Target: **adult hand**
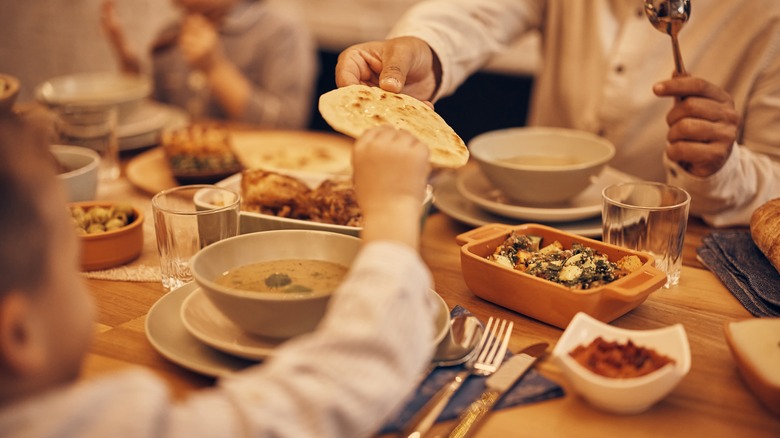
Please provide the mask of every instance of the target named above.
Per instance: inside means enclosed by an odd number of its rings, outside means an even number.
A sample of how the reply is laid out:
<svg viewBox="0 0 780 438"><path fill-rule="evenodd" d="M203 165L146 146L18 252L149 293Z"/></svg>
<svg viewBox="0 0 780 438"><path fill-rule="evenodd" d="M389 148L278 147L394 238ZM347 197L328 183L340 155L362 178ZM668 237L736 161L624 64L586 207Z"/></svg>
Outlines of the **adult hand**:
<svg viewBox="0 0 780 438"><path fill-rule="evenodd" d="M193 68L204 71L210 70L222 56L217 32L213 24L205 17L199 14L191 14L186 16L183 22L179 42L179 46L187 63Z"/></svg>
<svg viewBox="0 0 780 438"><path fill-rule="evenodd" d="M346 49L339 55L335 75L337 87L360 84L380 87L385 90L396 93L403 93L424 101L430 101L436 91L440 77L440 68L438 59L429 46L423 40L413 37L400 37L382 41L370 42L354 45Z"/></svg>
<svg viewBox="0 0 780 438"><path fill-rule="evenodd" d="M669 129L667 136L668 144L666 150L667 156L678 163L690 173L696 176L705 177L712 175L724 165L730 154L737 136L739 124L739 117L732 98L725 90L701 78L690 76L680 76L654 84L653 91L659 97L675 97L673 107L667 114L667 122Z"/></svg>

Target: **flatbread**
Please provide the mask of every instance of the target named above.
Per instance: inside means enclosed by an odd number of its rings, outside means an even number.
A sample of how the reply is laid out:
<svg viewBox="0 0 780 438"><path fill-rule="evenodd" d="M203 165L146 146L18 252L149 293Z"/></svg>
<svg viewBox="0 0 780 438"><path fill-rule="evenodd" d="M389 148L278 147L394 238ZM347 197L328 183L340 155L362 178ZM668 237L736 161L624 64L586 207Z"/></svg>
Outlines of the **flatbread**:
<svg viewBox="0 0 780 438"><path fill-rule="evenodd" d="M429 147L431 164L435 167L448 168L462 167L468 161L469 153L465 143L445 121L427 105L420 101L407 95L388 92L380 88L361 85L351 85L330 91L320 96L319 103L319 110L324 119L333 129L352 137L357 138L372 127L387 124L409 131Z"/></svg>

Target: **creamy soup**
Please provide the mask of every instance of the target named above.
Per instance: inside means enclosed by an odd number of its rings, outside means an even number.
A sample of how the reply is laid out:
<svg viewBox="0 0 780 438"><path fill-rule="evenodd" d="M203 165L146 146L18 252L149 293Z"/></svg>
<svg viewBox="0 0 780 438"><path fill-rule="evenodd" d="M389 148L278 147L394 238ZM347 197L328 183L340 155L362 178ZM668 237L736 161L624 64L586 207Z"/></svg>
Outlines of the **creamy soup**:
<svg viewBox="0 0 780 438"><path fill-rule="evenodd" d="M316 260L289 259L263 262L245 265L229 270L216 279L216 282L222 285L243 290L263 292L325 294L332 292L342 281L348 269L346 266L332 262Z"/></svg>
<svg viewBox="0 0 780 438"><path fill-rule="evenodd" d="M575 165L583 162L576 157L568 155L551 155L547 156L535 155L522 155L518 156L512 157L501 160L507 163L516 164L535 166L562 166Z"/></svg>

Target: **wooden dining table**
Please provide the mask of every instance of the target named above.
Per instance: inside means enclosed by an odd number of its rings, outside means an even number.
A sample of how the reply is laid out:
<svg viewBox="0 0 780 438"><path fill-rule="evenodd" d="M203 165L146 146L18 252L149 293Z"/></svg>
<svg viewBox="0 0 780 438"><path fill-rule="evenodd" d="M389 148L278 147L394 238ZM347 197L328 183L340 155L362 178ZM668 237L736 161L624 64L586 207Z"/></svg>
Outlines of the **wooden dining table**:
<svg viewBox="0 0 780 438"><path fill-rule="evenodd" d="M751 392L741 378L724 334L724 323L753 318L712 272L704 268L696 259L696 249L709 228L698 219L691 217L685 239L683 268L679 285L656 291L640 306L611 323L615 326L630 329L653 329L679 323L684 326L691 347L692 365L689 373L669 395L644 413L624 416L606 413L593 407L575 393L548 355L536 365L542 375L560 384L565 390L564 397L499 410L492 413L476 435L482 437L546 436L563 437L776 437L780 436L780 418L771 415ZM81 378L86 379L129 367L146 367L166 381L175 397L183 398L194 391L213 386L216 380L186 369L166 359L150 344L145 332L145 320L150 308L166 293L159 282L145 282L86 279L96 303L97 317L94 339L85 362ZM433 212L426 221L421 238L421 254L432 272L436 289L450 308L461 305L483 320L492 315L515 321L509 350L516 351L536 341L545 341L554 346L563 330L478 298L466 287L460 268L460 248L455 241L455 236L473 228L454 220L440 212ZM114 197L133 196L137 199L151 198L128 185L127 193L113 193ZM453 420L436 424L431 432L445 434L454 426Z"/></svg>

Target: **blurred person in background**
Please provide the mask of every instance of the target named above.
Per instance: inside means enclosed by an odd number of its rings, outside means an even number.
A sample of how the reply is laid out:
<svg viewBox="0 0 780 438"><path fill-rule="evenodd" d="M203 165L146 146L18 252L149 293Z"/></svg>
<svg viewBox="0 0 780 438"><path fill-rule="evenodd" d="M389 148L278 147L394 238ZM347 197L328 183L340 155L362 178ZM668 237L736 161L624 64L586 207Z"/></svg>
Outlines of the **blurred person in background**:
<svg viewBox="0 0 780 438"><path fill-rule="evenodd" d="M259 0L173 0L173 4L181 9L182 16L163 30L152 45L151 53L155 100L185 108L194 118L211 118L236 121L268 128L302 129L308 126L318 70L317 54L313 39L301 18L271 1ZM102 25L123 71L137 73L141 71L139 57L135 48L127 41L115 8L116 0L102 0Z"/></svg>
<svg viewBox="0 0 780 438"><path fill-rule="evenodd" d="M678 37L689 75L671 77L674 68L670 38L652 27L644 13L640 0L428 0L413 7L399 21L385 40L354 45L341 52L336 70L336 86L364 83L432 102L450 94L491 57L528 30L540 30L542 42L542 62L535 79L529 121L530 125L563 127L593 132L614 142L618 151L610 166L646 180L665 181L684 188L692 195L691 212L713 226L746 225L754 209L780 194L780 70L780 2L772 0L732 1L694 0L691 16Z"/></svg>
<svg viewBox="0 0 780 438"><path fill-rule="evenodd" d="M0 12L0 71L14 76L22 82L19 97L20 103L34 99L34 88L53 77L88 72L117 70L111 49L104 38L100 23L100 5L103 0L55 0L11 1L2 1ZM128 43L141 47L148 46L165 23L175 16L175 11L168 2L157 0L122 0L119 10L128 18L124 21ZM149 59L141 58L139 62L143 68L148 68Z"/></svg>

